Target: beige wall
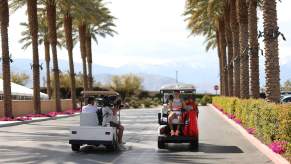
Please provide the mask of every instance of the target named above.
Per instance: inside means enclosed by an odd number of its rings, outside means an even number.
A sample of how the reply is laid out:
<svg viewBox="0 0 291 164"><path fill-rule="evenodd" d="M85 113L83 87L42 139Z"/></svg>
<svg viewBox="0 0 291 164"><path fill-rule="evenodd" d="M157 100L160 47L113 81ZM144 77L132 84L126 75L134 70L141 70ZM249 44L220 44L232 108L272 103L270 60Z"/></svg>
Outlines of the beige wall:
<svg viewBox="0 0 291 164"><path fill-rule="evenodd" d="M29 114L33 113L33 104L31 100L13 100L12 107L14 117L15 116ZM41 103L41 107L42 113L46 113L54 111L56 111L54 105L54 101L52 100L42 100ZM65 100L61 100L62 110L63 111L67 110L68 109L72 109L72 103L71 99L67 99ZM4 115L3 101L0 101L0 117L3 117Z"/></svg>

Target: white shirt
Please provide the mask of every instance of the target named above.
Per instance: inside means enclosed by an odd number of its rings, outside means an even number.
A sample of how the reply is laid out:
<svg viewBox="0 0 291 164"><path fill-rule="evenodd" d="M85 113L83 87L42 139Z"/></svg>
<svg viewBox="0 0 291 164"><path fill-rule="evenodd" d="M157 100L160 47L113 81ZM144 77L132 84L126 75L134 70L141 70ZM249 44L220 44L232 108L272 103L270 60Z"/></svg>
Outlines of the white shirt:
<svg viewBox="0 0 291 164"><path fill-rule="evenodd" d="M111 122L118 123L117 114L115 115L113 115L113 112L111 108L109 107L103 107L102 109L103 117L103 121L102 125L105 126L106 124Z"/></svg>
<svg viewBox="0 0 291 164"><path fill-rule="evenodd" d="M93 105L89 104L87 105L82 107L82 112L85 113L96 113L97 111L97 107Z"/></svg>

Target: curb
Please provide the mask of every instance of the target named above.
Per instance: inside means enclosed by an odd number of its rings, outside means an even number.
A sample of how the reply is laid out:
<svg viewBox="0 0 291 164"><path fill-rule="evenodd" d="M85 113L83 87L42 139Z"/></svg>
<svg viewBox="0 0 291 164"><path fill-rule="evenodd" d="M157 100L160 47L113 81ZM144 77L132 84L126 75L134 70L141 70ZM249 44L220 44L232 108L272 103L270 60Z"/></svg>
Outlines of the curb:
<svg viewBox="0 0 291 164"><path fill-rule="evenodd" d="M33 120L21 121L10 123L0 125L0 128L5 127L15 126L20 125L32 123L45 121L54 120L65 118L71 117L79 115L79 113L76 114L63 116L55 117L44 118Z"/></svg>
<svg viewBox="0 0 291 164"><path fill-rule="evenodd" d="M212 105L207 105L209 106L214 109L215 109L214 111L221 116L224 120L230 124L236 129L251 143L261 152L276 164L290 164L285 158L278 154L272 151L269 147L264 144L259 140L255 137L247 132L243 127L237 124L237 123L230 119L222 113L215 107L211 104Z"/></svg>

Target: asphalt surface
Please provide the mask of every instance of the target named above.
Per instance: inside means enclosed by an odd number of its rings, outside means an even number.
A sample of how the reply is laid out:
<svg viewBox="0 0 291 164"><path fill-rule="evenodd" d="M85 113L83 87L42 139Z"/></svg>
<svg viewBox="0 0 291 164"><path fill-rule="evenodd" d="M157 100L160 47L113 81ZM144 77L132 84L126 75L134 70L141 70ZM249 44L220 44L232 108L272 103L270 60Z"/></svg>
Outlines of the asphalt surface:
<svg viewBox="0 0 291 164"><path fill-rule="evenodd" d="M234 163L251 164L272 163L269 159L262 154L252 145L245 139L241 136L239 132L227 123L216 113L210 107L200 107L199 123L200 139L199 150L195 151L190 151L187 144L169 144L167 150L161 150L157 149L157 117L158 109L146 109L124 110L121 115L122 121L126 129L125 132L126 150L118 152L110 152L102 147L82 147L81 152L76 153L71 151L70 145L68 143L69 127L79 125L79 116L68 118L34 123L10 127L6 127L0 128L0 163L47 163L51 164L76 163L89 164L120 163L131 164L148 163L152 164L157 163L185 163L210 164L214 163L221 164Z"/></svg>

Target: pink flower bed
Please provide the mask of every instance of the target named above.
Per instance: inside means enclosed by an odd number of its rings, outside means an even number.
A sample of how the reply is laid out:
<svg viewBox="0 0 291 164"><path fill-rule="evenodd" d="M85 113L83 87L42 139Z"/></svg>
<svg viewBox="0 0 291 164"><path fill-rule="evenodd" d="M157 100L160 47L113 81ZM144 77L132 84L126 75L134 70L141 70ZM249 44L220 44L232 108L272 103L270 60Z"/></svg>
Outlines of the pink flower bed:
<svg viewBox="0 0 291 164"><path fill-rule="evenodd" d="M21 121L32 120L32 118L47 117L56 117L58 115L72 115L76 113L78 113L82 110L79 108L77 109L69 109L65 111L61 112L50 112L46 114L27 114L22 116L14 117L16 118L4 117L0 118L0 121Z"/></svg>
<svg viewBox="0 0 291 164"><path fill-rule="evenodd" d="M249 134L255 134L256 130L255 128L248 128L246 129Z"/></svg>
<svg viewBox="0 0 291 164"><path fill-rule="evenodd" d="M272 148L272 151L278 154L284 154L286 151L286 147L288 143L289 142L281 141L274 141L274 142L268 145L271 150Z"/></svg>

